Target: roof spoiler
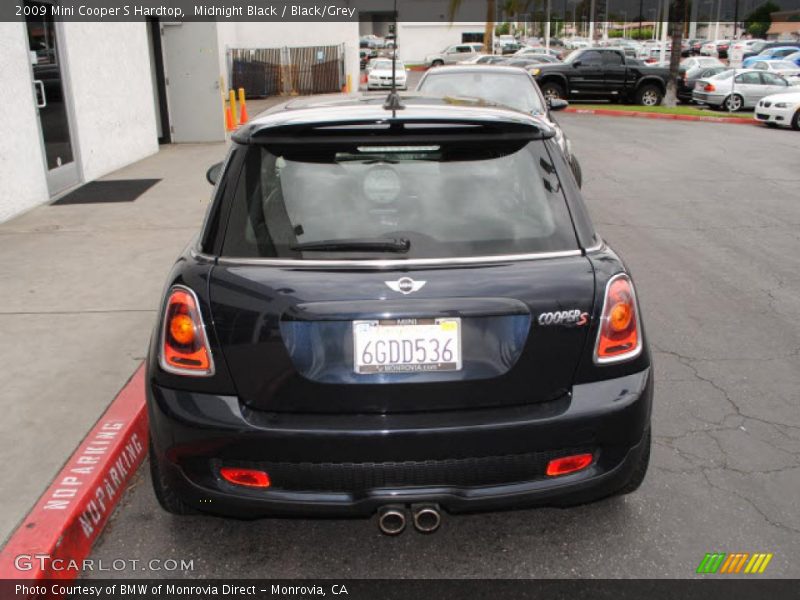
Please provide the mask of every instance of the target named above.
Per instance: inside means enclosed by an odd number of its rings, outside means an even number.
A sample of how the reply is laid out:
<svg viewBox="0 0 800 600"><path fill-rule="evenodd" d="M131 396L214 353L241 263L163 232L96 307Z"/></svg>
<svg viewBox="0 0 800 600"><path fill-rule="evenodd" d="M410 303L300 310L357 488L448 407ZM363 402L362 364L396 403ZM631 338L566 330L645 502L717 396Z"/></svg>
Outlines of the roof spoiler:
<svg viewBox="0 0 800 600"><path fill-rule="evenodd" d="M550 138L556 132L551 128L528 119L515 120L468 118L382 118L341 120L258 127L254 125L246 130L241 130L233 135L233 141L244 144L339 144L376 142L413 143L492 142L535 140Z"/></svg>

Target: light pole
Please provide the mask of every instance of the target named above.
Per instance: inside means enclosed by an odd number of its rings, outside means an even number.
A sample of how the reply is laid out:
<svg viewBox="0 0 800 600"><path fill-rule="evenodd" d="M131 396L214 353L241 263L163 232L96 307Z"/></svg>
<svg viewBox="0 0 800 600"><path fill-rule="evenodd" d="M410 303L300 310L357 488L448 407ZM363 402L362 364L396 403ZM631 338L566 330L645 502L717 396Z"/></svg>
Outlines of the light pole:
<svg viewBox="0 0 800 600"><path fill-rule="evenodd" d="M546 14L545 37L545 44L546 50L550 50L551 24L551 0L546 0Z"/></svg>

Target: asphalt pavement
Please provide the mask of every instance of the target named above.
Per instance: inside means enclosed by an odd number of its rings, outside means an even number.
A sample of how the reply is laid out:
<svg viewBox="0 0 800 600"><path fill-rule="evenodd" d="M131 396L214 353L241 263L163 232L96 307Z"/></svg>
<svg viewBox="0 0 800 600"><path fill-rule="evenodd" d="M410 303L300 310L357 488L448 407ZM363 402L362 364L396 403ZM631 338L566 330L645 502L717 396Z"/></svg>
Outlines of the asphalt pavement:
<svg viewBox="0 0 800 600"><path fill-rule="evenodd" d="M800 134L740 125L565 115L559 117L583 165L586 200L600 234L623 256L634 275L655 360L654 446L651 468L641 490L631 495L573 509L540 509L447 517L439 533L425 536L411 530L396 538L381 536L374 520L269 519L241 521L204 517L174 517L160 510L153 496L146 467L142 469L92 554L94 559L191 560L193 568L176 572L127 570L86 576L303 577L367 578L506 577L691 577L706 552L771 552L775 555L764 576L799 577L800 533L800 303Z"/></svg>

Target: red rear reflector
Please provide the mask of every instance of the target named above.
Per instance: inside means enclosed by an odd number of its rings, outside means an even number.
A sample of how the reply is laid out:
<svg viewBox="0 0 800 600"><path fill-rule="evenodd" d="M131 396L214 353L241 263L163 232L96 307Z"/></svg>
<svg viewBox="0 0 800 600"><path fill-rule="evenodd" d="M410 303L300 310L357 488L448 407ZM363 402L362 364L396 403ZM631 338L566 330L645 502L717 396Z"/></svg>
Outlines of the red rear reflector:
<svg viewBox="0 0 800 600"><path fill-rule="evenodd" d="M563 475L579 471L589 466L593 459L593 455L589 453L569 456L556 459L550 461L547 466L546 471L546 476L556 476Z"/></svg>
<svg viewBox="0 0 800 600"><path fill-rule="evenodd" d="M640 334L635 293L631 282L626 274L618 274L610 279L606 287L606 291L595 350L595 362L599 364L622 361L633 358L641 352L642 342Z"/></svg>
<svg viewBox="0 0 800 600"><path fill-rule="evenodd" d="M258 470L232 467L222 467L220 471L221 476L227 481L233 484L247 487L260 488L268 488L271 484L269 476L266 472Z"/></svg>
<svg viewBox="0 0 800 600"><path fill-rule="evenodd" d="M709 92L715 91L715 89L716 89L714 85L709 83L704 86L704 91Z"/></svg>
<svg viewBox="0 0 800 600"><path fill-rule="evenodd" d="M200 376L208 376L214 373L213 363L197 298L191 289L181 286L175 286L170 291L168 298L164 317L160 361L161 367L168 372L185 375Z"/></svg>

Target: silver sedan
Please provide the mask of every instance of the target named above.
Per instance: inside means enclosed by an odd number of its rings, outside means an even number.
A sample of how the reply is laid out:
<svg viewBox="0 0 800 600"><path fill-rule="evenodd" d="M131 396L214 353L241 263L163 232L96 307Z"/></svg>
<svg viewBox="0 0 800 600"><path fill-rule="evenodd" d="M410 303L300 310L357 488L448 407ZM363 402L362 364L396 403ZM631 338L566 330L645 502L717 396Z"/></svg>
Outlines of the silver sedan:
<svg viewBox="0 0 800 600"><path fill-rule="evenodd" d="M793 89L788 81L779 75L768 72L751 69L728 70L706 79L701 79L696 82L692 97L695 102L735 112L744 108L754 108L760 99L766 96L789 91Z"/></svg>

